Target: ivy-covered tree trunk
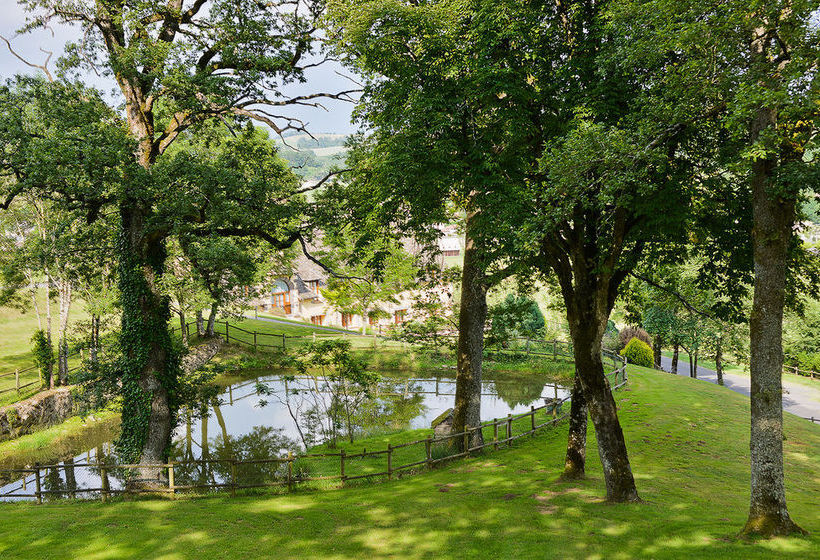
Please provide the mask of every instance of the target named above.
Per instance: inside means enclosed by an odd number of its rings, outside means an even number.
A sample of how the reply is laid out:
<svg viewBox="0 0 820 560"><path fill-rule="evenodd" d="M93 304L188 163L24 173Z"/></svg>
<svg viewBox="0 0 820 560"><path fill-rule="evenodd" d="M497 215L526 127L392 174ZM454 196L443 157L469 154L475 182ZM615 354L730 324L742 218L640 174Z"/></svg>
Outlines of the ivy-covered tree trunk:
<svg viewBox="0 0 820 560"><path fill-rule="evenodd" d="M567 479L576 479L585 477L586 444L587 428L587 406L579 376L576 371L572 390L567 450L563 477Z"/></svg>
<svg viewBox="0 0 820 560"><path fill-rule="evenodd" d="M572 338L576 370L596 433L599 455L603 470L607 493L607 500L614 502L626 502L639 500L628 456L623 432L619 422L616 406L609 383L605 376L601 353L602 347L602 339L608 319L608 313L596 309L596 302L600 301L602 296L595 291L576 290L572 302L566 307Z"/></svg>
<svg viewBox="0 0 820 560"><path fill-rule="evenodd" d="M145 221L148 212L141 208L137 200L121 206L122 230L119 249L120 257L119 284L122 302L122 362L121 366L123 402L122 409L122 431L117 443L120 453L127 462L138 462L145 466L138 471L136 483L145 486L155 484L163 476L164 470L152 465L165 463L176 414L176 396L179 368L178 357L173 353L168 326L170 311L168 299L161 292L157 282L163 271L166 255L162 236L146 235Z"/></svg>
<svg viewBox="0 0 820 560"><path fill-rule="evenodd" d="M751 182L754 225L752 235L755 277L753 303L750 319L751 436L750 441L751 490L749 516L742 533L748 534L779 535L803 531L791 520L786 504L783 459L782 367L783 363L782 338L782 326L788 264L788 252L795 215L795 199L783 198L775 193L776 157L756 159L752 165ZM752 140L756 141L767 129L776 127L777 121L775 110L761 107L753 123L751 132ZM764 33L757 39L759 54L766 51Z"/></svg>
<svg viewBox="0 0 820 560"><path fill-rule="evenodd" d="M464 258L462 272L461 303L459 317L459 332L457 346L457 369L456 390L452 429L454 433L462 432L468 426L472 427L480 425L481 384L483 353L484 331L488 309L486 300L487 290L484 266L474 236L478 211L474 208L467 208ZM482 445L483 441L481 430L475 430L470 439L470 446ZM463 438L455 438L455 444L460 450L463 445Z"/></svg>

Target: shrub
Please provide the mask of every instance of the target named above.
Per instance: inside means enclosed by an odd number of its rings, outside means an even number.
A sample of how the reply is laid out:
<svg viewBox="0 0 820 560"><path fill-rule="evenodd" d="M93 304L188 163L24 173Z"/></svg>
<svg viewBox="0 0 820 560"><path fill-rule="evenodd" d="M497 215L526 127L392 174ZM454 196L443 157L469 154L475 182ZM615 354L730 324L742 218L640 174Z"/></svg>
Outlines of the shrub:
<svg viewBox="0 0 820 560"><path fill-rule="evenodd" d="M624 349L619 353L627 359L629 363L649 368L653 367L653 353L651 347L643 341L637 338L632 338L626 345Z"/></svg>
<svg viewBox="0 0 820 560"><path fill-rule="evenodd" d="M53 347L46 334L43 330L37 330L34 334L31 340L33 344L32 352L34 356L35 364L40 368L43 377L42 382L47 388L50 384L50 379L55 361Z"/></svg>
<svg viewBox="0 0 820 560"><path fill-rule="evenodd" d="M620 350L624 349L631 340L635 338L645 343L646 345L651 347L651 339L648 333L643 329L639 327L635 327L627 326L619 332Z"/></svg>

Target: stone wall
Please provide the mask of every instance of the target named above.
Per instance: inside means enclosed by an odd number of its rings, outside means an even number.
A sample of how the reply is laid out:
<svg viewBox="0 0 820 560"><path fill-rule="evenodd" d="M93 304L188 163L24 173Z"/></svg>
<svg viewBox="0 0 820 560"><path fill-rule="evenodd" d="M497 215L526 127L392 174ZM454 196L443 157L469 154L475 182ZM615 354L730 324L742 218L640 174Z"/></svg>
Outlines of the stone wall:
<svg viewBox="0 0 820 560"><path fill-rule="evenodd" d="M31 432L35 428L59 423L71 416L74 410L73 406L72 387L67 386L41 392L28 399L9 405L0 408L0 439L22 435Z"/></svg>
<svg viewBox="0 0 820 560"><path fill-rule="evenodd" d="M41 392L27 399L0 408L0 440L16 437L29 433L38 428L44 427L62 422L74 414L72 387L67 386ZM215 337L195 347L191 348L189 352L182 360L182 368L184 372L189 373L195 371L213 358L220 350L222 341L219 337Z"/></svg>

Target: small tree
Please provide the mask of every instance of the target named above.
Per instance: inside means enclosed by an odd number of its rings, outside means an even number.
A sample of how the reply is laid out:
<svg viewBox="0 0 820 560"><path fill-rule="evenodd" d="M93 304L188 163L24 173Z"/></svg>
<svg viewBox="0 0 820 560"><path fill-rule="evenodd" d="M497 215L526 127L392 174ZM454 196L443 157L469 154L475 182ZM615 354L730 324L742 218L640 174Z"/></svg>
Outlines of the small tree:
<svg viewBox="0 0 820 560"><path fill-rule="evenodd" d="M53 374L53 367L55 359L54 354L53 347L50 340L42 329L38 329L34 334L31 340L33 344L32 351L35 363L38 367L40 372L41 383L47 387L51 385L51 378Z"/></svg>
<svg viewBox="0 0 820 560"><path fill-rule="evenodd" d="M491 307L489 314L490 326L488 344L498 344L505 346L513 339L517 337L525 337L529 339L539 339L544 337L545 317L535 301L528 297L509 293L504 300Z"/></svg>

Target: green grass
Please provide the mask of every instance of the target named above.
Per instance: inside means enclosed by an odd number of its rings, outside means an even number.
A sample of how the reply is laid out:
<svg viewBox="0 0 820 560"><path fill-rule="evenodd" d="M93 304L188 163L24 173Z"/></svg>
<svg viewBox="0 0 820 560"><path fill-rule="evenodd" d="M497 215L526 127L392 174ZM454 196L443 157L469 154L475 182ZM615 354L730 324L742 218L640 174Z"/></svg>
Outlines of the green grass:
<svg viewBox="0 0 820 560"><path fill-rule="evenodd" d="M629 389L618 393L620 414L643 504L615 505L601 503L605 490L591 431L587 480L575 483L558 481L565 449L566 425L533 438L524 438L511 447L400 480L321 492L236 497L184 498L173 501L60 502L43 505L0 504L0 515L9 520L0 527L0 556L4 558L159 558L166 559L247 558L467 558L743 558L812 558L820 548L820 427L787 415L785 448L787 495L792 516L812 535L746 543L734 538L745 520L748 504L748 399L720 387L633 367Z"/></svg>
<svg viewBox="0 0 820 560"><path fill-rule="evenodd" d="M18 369L26 369L34 365L31 349L31 337L38 328L37 317L32 309L25 312L7 307L0 307L0 357L0 374L10 373ZM0 406L26 398L37 392L37 387L33 386L18 394L15 390L0 394ZM69 327L77 321L88 319L82 301L77 301L72 304ZM20 384L26 384L39 379L39 372L35 369L20 374ZM14 375L0 378L0 390L8 389L15 386L15 380ZM52 301L52 326L55 337L58 325L58 309L56 301ZM45 290L40 289L38 293L38 304L44 319L45 299ZM70 360L70 367L76 364L78 360Z"/></svg>

